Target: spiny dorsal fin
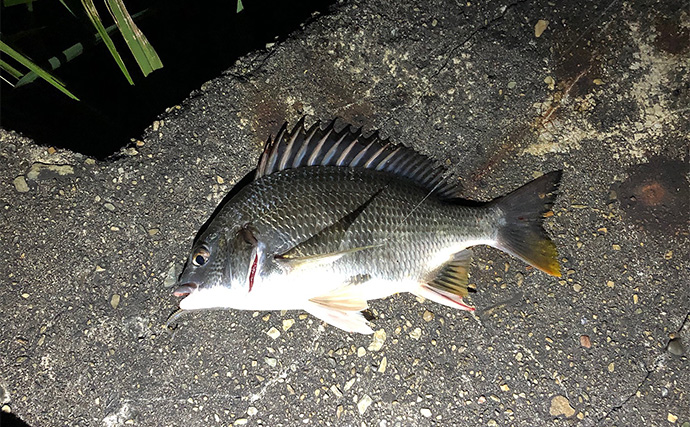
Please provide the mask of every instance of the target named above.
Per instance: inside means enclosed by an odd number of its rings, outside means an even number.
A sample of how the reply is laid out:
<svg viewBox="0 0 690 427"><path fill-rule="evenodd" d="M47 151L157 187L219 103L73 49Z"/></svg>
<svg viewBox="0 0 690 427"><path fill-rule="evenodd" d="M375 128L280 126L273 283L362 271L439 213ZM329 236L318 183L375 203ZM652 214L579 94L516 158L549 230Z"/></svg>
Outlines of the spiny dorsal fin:
<svg viewBox="0 0 690 427"><path fill-rule="evenodd" d="M335 131L335 119L322 130L320 121L306 129L303 117L291 131L287 131L287 123L284 124L275 139L267 141L256 171L255 180L281 170L312 166L358 167L389 172L409 179L429 190L433 190L436 195L443 198L455 197L458 192L457 186L443 181L443 168L436 166L435 162L427 157L401 145L392 145L386 140L381 140L376 132L368 136L363 136L361 128L353 131L349 125L340 131Z"/></svg>
<svg viewBox="0 0 690 427"><path fill-rule="evenodd" d="M471 262L472 252L470 249L466 249L453 256L452 260L443 265L433 273L428 282L428 286L440 291L462 297L468 296L468 269Z"/></svg>

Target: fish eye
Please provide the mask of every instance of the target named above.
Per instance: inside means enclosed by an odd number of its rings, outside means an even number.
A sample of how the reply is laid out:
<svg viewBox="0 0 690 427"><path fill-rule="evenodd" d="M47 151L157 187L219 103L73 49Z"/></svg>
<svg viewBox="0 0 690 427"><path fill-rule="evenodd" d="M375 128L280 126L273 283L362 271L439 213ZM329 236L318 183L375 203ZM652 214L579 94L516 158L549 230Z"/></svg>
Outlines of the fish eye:
<svg viewBox="0 0 690 427"><path fill-rule="evenodd" d="M207 262L210 255L209 251L206 248L202 247L198 249L197 249L195 253L193 254L192 259L193 264L197 266L202 266Z"/></svg>

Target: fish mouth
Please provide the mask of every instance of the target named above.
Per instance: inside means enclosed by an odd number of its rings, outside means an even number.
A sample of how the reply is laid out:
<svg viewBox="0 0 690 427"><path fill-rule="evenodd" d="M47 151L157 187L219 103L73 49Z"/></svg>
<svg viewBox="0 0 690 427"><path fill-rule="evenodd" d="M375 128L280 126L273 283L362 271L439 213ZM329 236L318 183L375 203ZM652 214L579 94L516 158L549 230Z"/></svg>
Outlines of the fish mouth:
<svg viewBox="0 0 690 427"><path fill-rule="evenodd" d="M178 287L173 291L173 295L179 297L185 297L187 296L198 288L198 285L194 283L187 283Z"/></svg>

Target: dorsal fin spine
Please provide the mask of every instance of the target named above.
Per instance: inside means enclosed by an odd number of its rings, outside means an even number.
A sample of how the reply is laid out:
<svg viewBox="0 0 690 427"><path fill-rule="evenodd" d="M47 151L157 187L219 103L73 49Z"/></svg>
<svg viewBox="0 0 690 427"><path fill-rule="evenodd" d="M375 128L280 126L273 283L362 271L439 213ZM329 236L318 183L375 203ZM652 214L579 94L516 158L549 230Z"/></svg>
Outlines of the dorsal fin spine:
<svg viewBox="0 0 690 427"><path fill-rule="evenodd" d="M334 121L322 129L318 122L307 129L302 118L292 130L287 130L287 123L282 126L275 139L267 141L256 171L256 179L283 170L314 166L365 168L397 175L409 179L444 199L458 197L458 184L445 181L443 177L443 169L427 157L403 146L396 146L381 140L377 132L365 137L360 129L347 127L337 132Z"/></svg>
<svg viewBox="0 0 690 427"><path fill-rule="evenodd" d="M320 153L323 146L325 142L331 134L333 132L333 128L331 125L328 130L324 135L319 141L309 159L307 163L310 166L314 166L312 165L316 164L316 159ZM318 124L314 125L317 126Z"/></svg>
<svg viewBox="0 0 690 427"><path fill-rule="evenodd" d="M400 147L397 147L396 149L389 154L380 162L376 168L376 170L382 170L390 160L393 156L394 156L400 151Z"/></svg>
<svg viewBox="0 0 690 427"><path fill-rule="evenodd" d="M337 151L338 146L342 143L346 136L346 133L343 132L343 133L336 143L331 147L324 157L321 163L321 165L326 165L330 164L330 161Z"/></svg>
<svg viewBox="0 0 690 427"><path fill-rule="evenodd" d="M345 149L336 162L336 165L341 166L343 166L345 160L354 146L359 142L358 138L352 141L346 149Z"/></svg>
<svg viewBox="0 0 690 427"><path fill-rule="evenodd" d="M269 157L270 161L265 169L268 171L273 171L274 168L277 161L277 154L279 146L279 141L281 141L287 131L287 123L285 123L274 140L273 139Z"/></svg>
<svg viewBox="0 0 690 427"><path fill-rule="evenodd" d="M372 140L360 153L356 155L352 161L350 162L350 166L353 167L357 167L372 146L376 140Z"/></svg>
<svg viewBox="0 0 690 427"><path fill-rule="evenodd" d="M377 169L379 165L377 162L378 159L382 154L389 146L388 144L385 144L375 153L371 156L370 160L366 162L363 166L365 168L372 168Z"/></svg>
<svg viewBox="0 0 690 427"><path fill-rule="evenodd" d="M313 125L311 129L308 132L307 136L305 137L305 141L295 157L292 164L292 168L296 168L300 166L303 159L307 152L310 145L312 139L314 135L318 129L318 125Z"/></svg>
<svg viewBox="0 0 690 427"><path fill-rule="evenodd" d="M303 131L303 127L300 127L298 131L293 133L283 153L281 160L277 169L281 170L285 169L285 167L289 159L290 155L292 151L292 148L297 138Z"/></svg>

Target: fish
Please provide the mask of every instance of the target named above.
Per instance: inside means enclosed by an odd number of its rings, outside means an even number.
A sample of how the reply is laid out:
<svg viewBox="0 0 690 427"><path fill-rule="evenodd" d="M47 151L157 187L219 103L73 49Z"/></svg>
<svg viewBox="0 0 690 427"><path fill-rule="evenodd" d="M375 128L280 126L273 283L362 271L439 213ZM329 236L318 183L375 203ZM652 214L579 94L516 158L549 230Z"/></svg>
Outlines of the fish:
<svg viewBox="0 0 690 427"><path fill-rule="evenodd" d="M286 122L276 136L266 142L253 178L217 209L195 240L173 294L181 298L178 312L218 308L260 311L283 310L303 310L333 326L348 332L369 334L373 332L365 314L369 301L407 292L446 306L469 311L476 310L465 300L472 289L468 278L473 246L486 245L499 249L552 276L561 276L556 246L543 227L544 218L551 216L562 174L560 170L549 172L506 195L488 202L473 202L461 198L462 190L457 183L445 177L445 170L430 158L402 145L396 145L380 138L376 132L368 136L348 125L337 131L335 119L324 127L320 121L307 128L304 118L289 131Z"/></svg>

